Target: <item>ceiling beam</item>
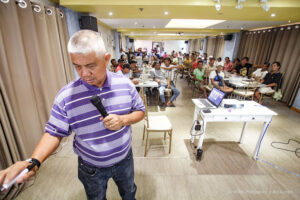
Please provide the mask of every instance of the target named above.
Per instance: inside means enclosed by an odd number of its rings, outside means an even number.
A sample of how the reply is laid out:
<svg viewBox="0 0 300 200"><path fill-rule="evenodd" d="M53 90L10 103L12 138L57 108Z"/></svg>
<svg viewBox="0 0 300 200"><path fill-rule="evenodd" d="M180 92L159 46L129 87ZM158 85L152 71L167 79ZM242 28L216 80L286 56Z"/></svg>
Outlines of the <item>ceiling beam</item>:
<svg viewBox="0 0 300 200"><path fill-rule="evenodd" d="M126 6L124 5L133 6L133 5L140 6L151 6L155 5L166 6L215 6L216 2L212 0L156 0L60 0L60 4L65 6L70 5L86 5L111 6L115 5L120 6ZM300 1L298 0L270 0L268 3L269 6L274 7L300 7ZM244 6L249 7L260 7L261 5L260 1L258 0L246 0L248 1L242 3ZM221 0L221 5L224 6L234 6L238 3L237 2L236 0Z"/></svg>

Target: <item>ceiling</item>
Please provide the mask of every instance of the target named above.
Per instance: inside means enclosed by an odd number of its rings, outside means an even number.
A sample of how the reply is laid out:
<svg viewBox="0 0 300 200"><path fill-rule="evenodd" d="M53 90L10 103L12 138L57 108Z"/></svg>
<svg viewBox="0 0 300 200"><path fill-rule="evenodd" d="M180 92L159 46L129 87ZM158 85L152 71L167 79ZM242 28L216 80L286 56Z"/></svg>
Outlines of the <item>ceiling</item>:
<svg viewBox="0 0 300 200"><path fill-rule="evenodd" d="M271 7L268 12L262 9L260 0L247 0L241 3L244 7L240 10L235 8L238 0L220 0L221 6L221 11L216 11L216 0L60 0L60 5L70 8L79 12L88 12L98 18L99 22L132 38L139 39L190 39L199 38L212 35L218 35L235 32L239 32L242 29L246 30L250 29L280 25L290 23L300 22L300 0L268 0L267 5ZM199 29L173 28L164 28L169 23L170 19L199 19L222 20L227 20L218 24ZM271 17L271 13L275 13L276 17ZM164 33L169 33L173 35L161 35ZM113 15L108 15L110 11ZM164 12L168 12L167 16Z"/></svg>

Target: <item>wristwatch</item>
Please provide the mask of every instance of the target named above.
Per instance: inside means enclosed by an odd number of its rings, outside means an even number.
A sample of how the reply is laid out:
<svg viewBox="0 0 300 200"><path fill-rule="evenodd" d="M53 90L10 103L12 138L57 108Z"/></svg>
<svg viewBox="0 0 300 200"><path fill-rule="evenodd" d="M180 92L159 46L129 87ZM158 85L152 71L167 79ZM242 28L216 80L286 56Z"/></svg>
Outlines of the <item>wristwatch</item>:
<svg viewBox="0 0 300 200"><path fill-rule="evenodd" d="M35 165L39 168L41 164L40 161L34 158L30 158L25 160L27 161L27 162L35 164Z"/></svg>

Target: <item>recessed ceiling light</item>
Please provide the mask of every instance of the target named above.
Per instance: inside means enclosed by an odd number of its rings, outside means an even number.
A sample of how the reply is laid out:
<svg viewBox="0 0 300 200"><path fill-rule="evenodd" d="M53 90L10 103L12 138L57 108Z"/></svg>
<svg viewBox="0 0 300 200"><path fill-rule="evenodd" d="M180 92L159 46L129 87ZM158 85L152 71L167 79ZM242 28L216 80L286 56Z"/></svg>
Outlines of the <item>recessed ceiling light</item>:
<svg viewBox="0 0 300 200"><path fill-rule="evenodd" d="M110 17L111 16L114 14L111 12L108 13Z"/></svg>
<svg viewBox="0 0 300 200"><path fill-rule="evenodd" d="M167 10L166 12L165 10L164 15L168 15L169 14Z"/></svg>
<svg viewBox="0 0 300 200"><path fill-rule="evenodd" d="M276 15L277 14L273 13L272 12L271 17L275 17Z"/></svg>
<svg viewBox="0 0 300 200"><path fill-rule="evenodd" d="M138 23L139 22L134 22L134 25L137 25Z"/></svg>
<svg viewBox="0 0 300 200"><path fill-rule="evenodd" d="M167 25L166 24L165 28L206 28L210 26L218 24L223 22L226 20L216 20L192 19L171 19Z"/></svg>
<svg viewBox="0 0 300 200"><path fill-rule="evenodd" d="M291 20L288 20L288 23L291 23Z"/></svg>
<svg viewBox="0 0 300 200"><path fill-rule="evenodd" d="M241 31L242 30L245 28L241 27Z"/></svg>

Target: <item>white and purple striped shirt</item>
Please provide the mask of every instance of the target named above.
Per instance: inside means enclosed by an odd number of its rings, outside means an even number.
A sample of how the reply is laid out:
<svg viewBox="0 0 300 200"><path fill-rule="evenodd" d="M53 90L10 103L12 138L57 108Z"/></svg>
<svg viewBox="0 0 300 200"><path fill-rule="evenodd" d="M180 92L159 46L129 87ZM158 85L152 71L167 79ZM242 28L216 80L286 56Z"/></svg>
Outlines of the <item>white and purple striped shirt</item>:
<svg viewBox="0 0 300 200"><path fill-rule="evenodd" d="M50 118L45 127L45 131L54 136L64 137L70 135L73 130L75 134L73 145L74 152L89 164L99 167L109 167L123 160L126 156L131 146L132 136L131 126L123 126L120 130L114 131L106 129L103 122L99 119L101 115L94 105L90 102L90 98L94 95L98 95L108 114L116 114L121 115L128 114L134 111L145 111L144 105L133 83L127 78L121 75L107 71L107 78L102 88L90 85L85 82L81 79L76 80L63 87L56 96L51 112Z"/></svg>

